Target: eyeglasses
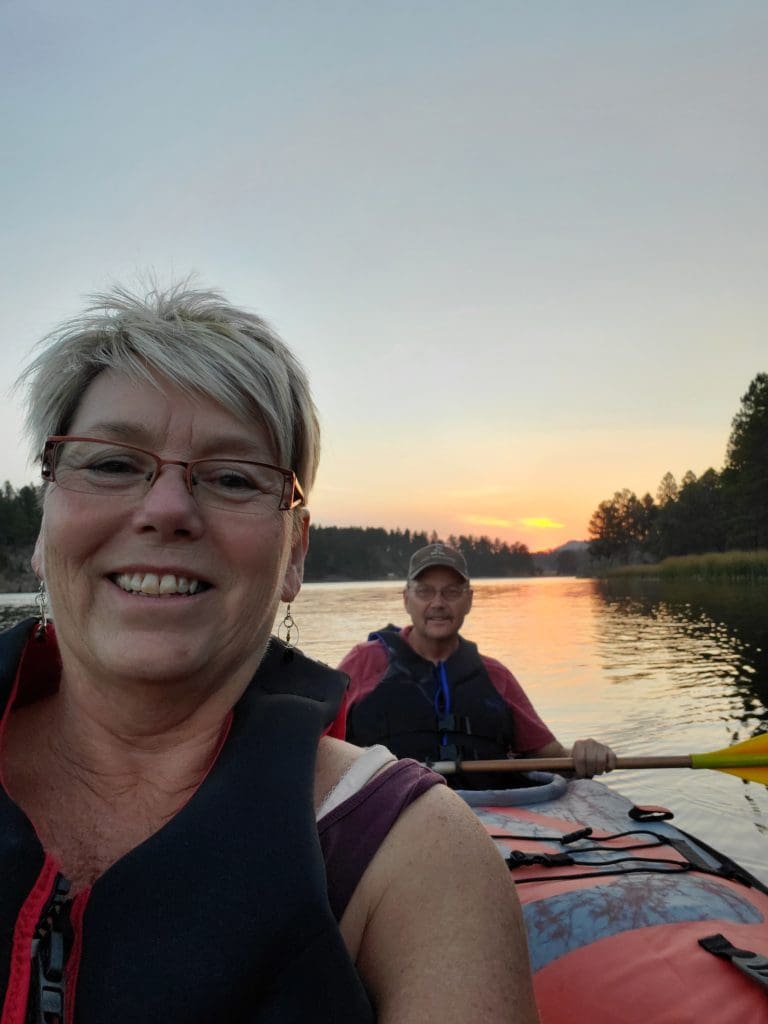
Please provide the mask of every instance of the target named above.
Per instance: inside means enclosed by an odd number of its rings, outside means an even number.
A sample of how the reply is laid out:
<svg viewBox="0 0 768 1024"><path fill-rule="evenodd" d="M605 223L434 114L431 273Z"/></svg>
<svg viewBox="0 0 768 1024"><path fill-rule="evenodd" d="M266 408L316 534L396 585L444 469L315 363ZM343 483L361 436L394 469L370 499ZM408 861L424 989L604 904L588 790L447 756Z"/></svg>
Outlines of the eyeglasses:
<svg viewBox="0 0 768 1024"><path fill-rule="evenodd" d="M245 460L220 458L186 461L163 459L154 453L135 446L94 438L62 435L48 437L41 458L41 473L44 481L57 484L65 490L92 495L141 498L150 491L164 466L173 465L183 468L186 488L199 504L223 510L256 515L279 511L290 511L304 504L304 495L294 471L267 464Z"/></svg>
<svg viewBox="0 0 768 1024"><path fill-rule="evenodd" d="M466 592L468 588L465 586L455 584L446 586L438 590L433 586L425 584L418 584L410 588L418 599L427 602L432 601L439 594L441 598L449 602L455 601L462 597Z"/></svg>

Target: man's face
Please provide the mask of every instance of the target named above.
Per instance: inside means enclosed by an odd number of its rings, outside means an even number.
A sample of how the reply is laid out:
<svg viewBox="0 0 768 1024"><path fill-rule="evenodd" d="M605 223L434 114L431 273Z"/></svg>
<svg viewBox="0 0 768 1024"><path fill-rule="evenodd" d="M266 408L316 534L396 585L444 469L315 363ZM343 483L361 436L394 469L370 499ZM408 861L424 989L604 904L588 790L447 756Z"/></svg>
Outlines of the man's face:
<svg viewBox="0 0 768 1024"><path fill-rule="evenodd" d="M412 620L414 632L424 640L445 642L456 637L472 604L472 591L465 579L454 570L446 567L432 567L425 570L413 581L408 584L404 591L404 606Z"/></svg>

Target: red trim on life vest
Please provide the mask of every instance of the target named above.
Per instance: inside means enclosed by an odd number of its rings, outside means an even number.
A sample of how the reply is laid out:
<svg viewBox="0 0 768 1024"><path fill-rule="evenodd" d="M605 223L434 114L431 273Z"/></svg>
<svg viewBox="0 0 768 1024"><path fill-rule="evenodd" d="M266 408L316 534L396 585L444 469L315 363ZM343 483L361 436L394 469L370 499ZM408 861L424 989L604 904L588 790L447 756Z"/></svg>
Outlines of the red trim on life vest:
<svg viewBox="0 0 768 1024"><path fill-rule="evenodd" d="M44 638L37 638L38 626L33 627L30 632L18 664L12 695L6 706L4 718L14 709L25 706L56 692L59 688L61 671L61 663L56 634L53 624L49 623L46 627Z"/></svg>
<svg viewBox="0 0 768 1024"><path fill-rule="evenodd" d="M36 881L20 910L14 930L8 985L0 1019L0 1024L25 1024L31 976L31 946L35 931L43 910L51 895L56 877L60 872L59 866L53 858L47 856Z"/></svg>
<svg viewBox="0 0 768 1024"><path fill-rule="evenodd" d="M0 723L0 746L2 748L4 733L11 711L56 692L59 686L61 669L61 663L53 625L48 623L44 639L36 639L37 627L32 628L20 657L10 696L6 704ZM0 783L7 792L4 775L0 766Z"/></svg>
<svg viewBox="0 0 768 1024"><path fill-rule="evenodd" d="M74 1024L75 996L82 953L83 933L83 917L92 890L90 886L78 893L73 900L70 912L70 922L73 932L73 940L66 967L65 1003L64 1008L64 1024Z"/></svg>
<svg viewBox="0 0 768 1024"><path fill-rule="evenodd" d="M322 735L342 740L344 740L346 735L348 704L347 694L345 693L342 698L338 713L334 720L324 731Z"/></svg>

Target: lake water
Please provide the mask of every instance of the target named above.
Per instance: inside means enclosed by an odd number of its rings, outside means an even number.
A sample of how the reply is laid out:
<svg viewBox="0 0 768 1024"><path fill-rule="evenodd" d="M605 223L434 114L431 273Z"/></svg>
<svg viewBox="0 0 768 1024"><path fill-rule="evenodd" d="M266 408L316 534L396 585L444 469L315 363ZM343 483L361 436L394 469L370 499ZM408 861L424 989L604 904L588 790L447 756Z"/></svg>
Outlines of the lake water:
<svg viewBox="0 0 768 1024"><path fill-rule="evenodd" d="M463 631L482 651L504 662L520 680L544 720L564 744L591 735L606 742L622 755L685 754L719 749L768 729L768 588L672 587L651 583L611 584L566 578L474 581L475 601ZM768 788L714 770L649 770L615 771L604 780L638 803L662 804L674 811L676 824L724 851L768 883ZM354 643L364 640L369 632L390 622L404 624L399 582L306 584L292 609L300 633L299 646L308 654L334 666ZM0 595L0 626L4 627L34 612L33 595Z"/></svg>

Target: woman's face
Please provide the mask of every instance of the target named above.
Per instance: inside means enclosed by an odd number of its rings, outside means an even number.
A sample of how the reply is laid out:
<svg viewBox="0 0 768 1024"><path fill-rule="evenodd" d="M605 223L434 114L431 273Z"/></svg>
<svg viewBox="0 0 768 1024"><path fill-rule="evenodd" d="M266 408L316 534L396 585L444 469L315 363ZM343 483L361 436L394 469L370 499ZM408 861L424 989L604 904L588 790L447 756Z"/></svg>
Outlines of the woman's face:
<svg viewBox="0 0 768 1024"><path fill-rule="evenodd" d="M255 515L199 506L186 488L181 467L166 466L144 498L92 495L68 491L52 483L45 494L43 521L34 560L35 569L45 580L61 649L64 672L158 682L183 681L205 689L244 686L259 664L280 600L292 600L299 591L307 539L308 517L298 537L290 513L278 511ZM136 383L117 371L103 371L85 391L68 433L123 442L149 449L164 458L184 460L220 456L274 463L277 458L263 428L242 422L213 400L188 395L164 379L159 390L148 383ZM158 597L122 588L115 580L147 575L199 581L196 592Z"/></svg>

